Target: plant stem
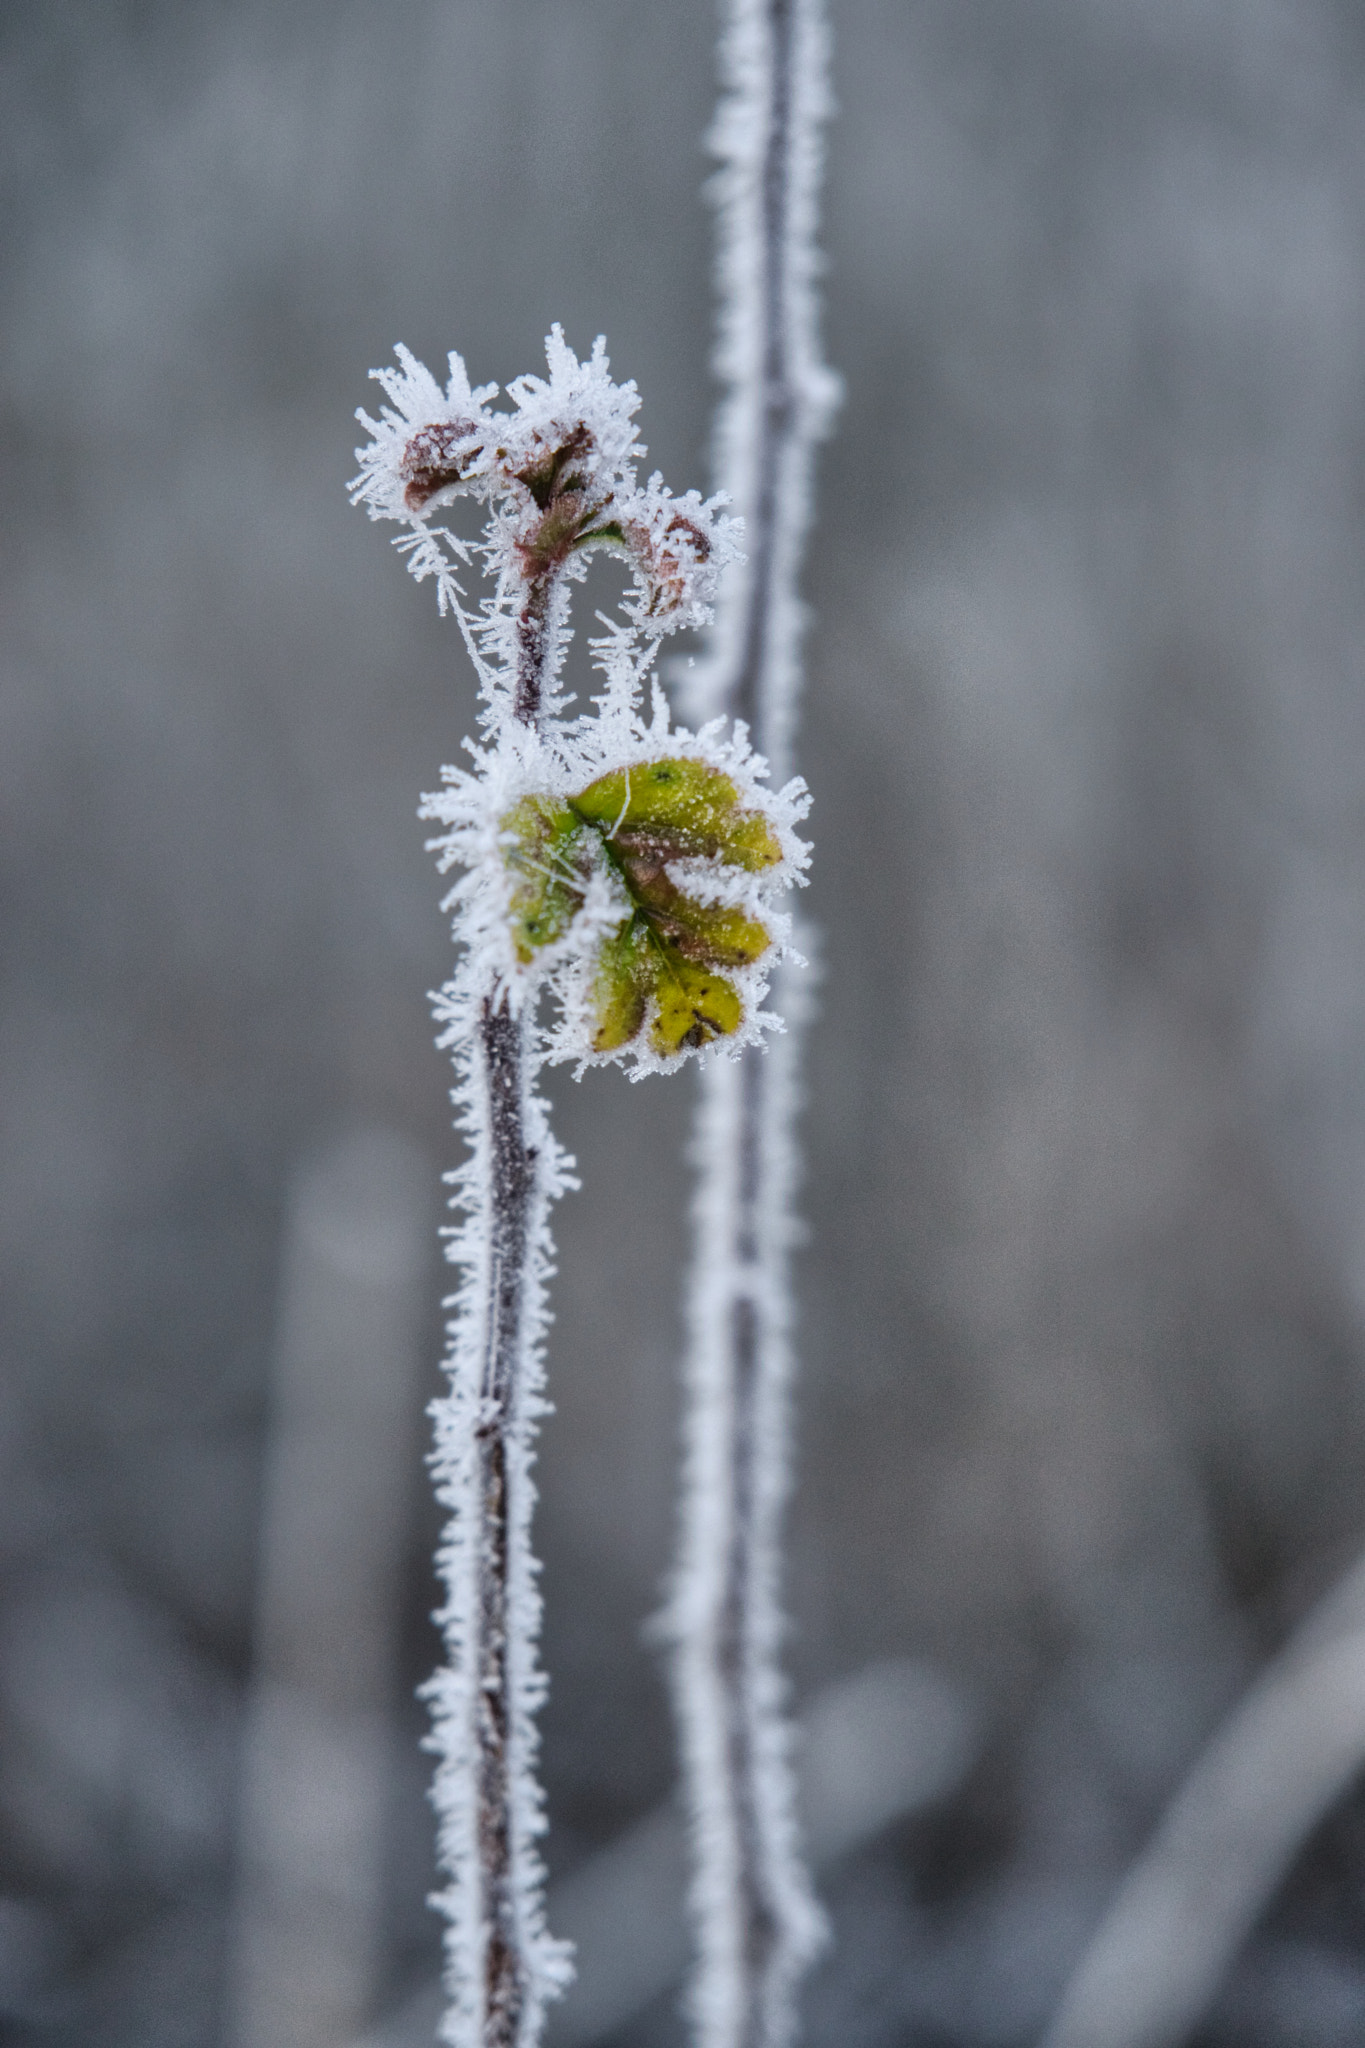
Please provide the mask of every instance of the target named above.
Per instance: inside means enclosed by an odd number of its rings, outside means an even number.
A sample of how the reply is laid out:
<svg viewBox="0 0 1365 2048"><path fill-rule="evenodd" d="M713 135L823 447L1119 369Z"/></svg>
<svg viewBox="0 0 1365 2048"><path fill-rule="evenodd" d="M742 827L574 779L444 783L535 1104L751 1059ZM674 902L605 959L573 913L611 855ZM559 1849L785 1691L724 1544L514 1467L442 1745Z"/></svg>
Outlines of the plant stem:
<svg viewBox="0 0 1365 2048"><path fill-rule="evenodd" d="M544 687L544 676L549 647L549 619L554 577L543 573L528 581L524 600L516 623L516 655L513 712L515 719L534 730L539 727Z"/></svg>
<svg viewBox="0 0 1365 2048"><path fill-rule="evenodd" d="M684 1491L674 1609L676 1692L693 1834L693 1908L699 1946L691 2002L701 2048L783 2048L795 2033L794 1989L823 1932L799 1845L779 1649L781 1521L791 1459L789 1306L798 1021L787 1001L789 1031L768 1050L708 1064L701 1077L696 1249L692 1280ZM816 349L812 284L819 124L824 112L824 32L819 0L726 0L725 64L729 91L720 115L721 361L729 385L719 423L721 477L746 520L747 567L732 600L722 607L706 712L743 719L778 780L786 774L800 658L797 577L807 521L812 452L832 395Z"/></svg>
<svg viewBox="0 0 1365 2048"><path fill-rule="evenodd" d="M674 1621L676 1690L693 1827L693 1909L699 1941L691 2005L703 2048L777 2048L792 2037L794 1987L820 1940L821 1924L799 1847L780 1661L780 1538L790 1465L789 1247L791 1236L793 1067L790 1030L767 1054L711 1064L702 1075L696 1245L687 1379L686 1474Z"/></svg>
<svg viewBox="0 0 1365 2048"><path fill-rule="evenodd" d="M469 1240L481 1253L454 1332L450 1428L473 1438L438 1449L438 1465L453 1476L443 1495L456 1509L444 1552L451 1595L445 1615L455 1693L438 1686L435 1746L443 1753L445 1777L458 1782L444 1809L465 1815L464 1829L443 1834L443 1859L450 1871L452 2010L444 2038L466 2048L534 2048L555 1961L543 1927L541 1866L533 1841L539 1827L532 1716L542 1693L534 1655L539 1613L529 1542L547 1243L543 1213L554 1191L555 1152L534 1087L533 1008L513 1009L506 992L488 988L477 1001L474 1031L464 1053L465 1103L478 1177ZM512 720L537 730L542 715L554 577L527 578L515 628Z"/></svg>
<svg viewBox="0 0 1365 2048"><path fill-rule="evenodd" d="M749 539L749 585L739 665L731 680L728 710L748 723L760 752L772 741L770 651L777 547L779 477L797 419L797 395L794 382L789 324L785 316L790 198L793 41L794 17L792 0L765 0L769 59L763 152L759 174L761 220L760 249L761 391L754 394L758 416L751 511L746 529Z"/></svg>
<svg viewBox="0 0 1365 2048"><path fill-rule="evenodd" d="M496 1009L491 996L483 1001L479 1025L480 1053L488 1101L491 1150L489 1197L489 1266L485 1345L477 1429L479 1485L483 1523L479 1556L476 1724L478 1759L478 1840L486 1935L483 2038L487 2048L515 2048L520 2029L526 1971L522 1957L514 1876L514 1846L509 1747L511 1720L509 1581L511 1480L507 1437L517 1421L517 1367L522 1348L523 1306L537 1155L526 1146L523 1107L526 1021L510 1015L505 998Z"/></svg>
<svg viewBox="0 0 1365 2048"><path fill-rule="evenodd" d="M766 1360L762 1317L757 1219L767 1164L763 1139L764 1071L751 1049L740 1070L738 1129L739 1184L735 1218L736 1280L728 1327L732 1403L728 1490L732 1504L716 1655L726 1698L727 1768L732 1782L738 1849L736 1882L741 1920L741 1951L747 1985L739 2039L756 2045L771 2037L763 2017L783 1938L782 1912L760 1782L753 1708L760 1691L759 1659L774 1646L764 1643L763 1608L778 1597L771 1566L781 1534L775 1518L781 1507L768 1487L760 1499L758 1460L761 1433L781 1464L786 1462L785 1433L773 1443L773 1419L761 1418Z"/></svg>

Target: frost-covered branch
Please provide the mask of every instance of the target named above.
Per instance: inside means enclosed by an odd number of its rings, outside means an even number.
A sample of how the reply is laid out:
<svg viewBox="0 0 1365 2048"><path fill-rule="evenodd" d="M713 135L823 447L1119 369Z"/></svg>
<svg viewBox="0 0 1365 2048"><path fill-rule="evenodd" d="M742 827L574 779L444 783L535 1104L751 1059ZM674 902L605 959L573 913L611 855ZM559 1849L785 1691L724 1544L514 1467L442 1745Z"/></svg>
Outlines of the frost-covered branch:
<svg viewBox="0 0 1365 2048"><path fill-rule="evenodd" d="M719 296L716 366L723 388L716 421L716 467L725 492L745 521L747 562L727 583L711 636L710 655L692 671L689 712L700 719L727 713L744 720L778 773L789 755L798 707L803 610L798 595L800 567L811 516L814 451L838 403L840 384L822 361L818 329L818 210L823 171L822 126L829 113L828 34L822 0L722 0L722 94L711 139L719 164L711 189L717 212Z"/></svg>
<svg viewBox="0 0 1365 2048"><path fill-rule="evenodd" d="M612 383L602 343L580 364L555 329L547 344L550 377L512 383L513 412L491 411L495 387L472 389L456 355L444 390L406 351L380 378L390 402L370 429L353 495L376 517L397 519L411 573L436 580L442 610L454 611L481 679L484 738L422 808L445 829L434 843L443 867L462 871L449 897L460 962L435 1002L459 1076L455 1100L470 1153L453 1181L462 1218L448 1252L463 1271L450 1326L449 1395L434 1406L437 1494L451 1512L438 1560L447 1595L440 1615L449 1661L430 1683L450 2005L441 2032L452 2048L534 2048L546 2004L570 1979L569 1955L545 1928L535 1714L545 1691L536 1656L540 1610L531 1540L534 1446L543 1399L550 1204L572 1181L535 1084L542 1059L633 1060L636 1074L676 1067L694 1050L752 1043L772 1021L760 1008L788 930L776 900L804 869L802 785L771 791L743 733L675 730L649 674L660 634L706 620L718 573L738 552L720 500L674 499L657 476L637 482L636 390ZM571 586L600 547L622 555L634 577L623 615L591 645L605 684L592 714L571 719L560 687ZM488 506L483 540L469 545L435 519L459 495ZM458 575L475 560L491 575L493 593L470 611ZM537 1006L548 993L557 1013L544 1025Z"/></svg>
<svg viewBox="0 0 1365 2048"><path fill-rule="evenodd" d="M750 1053L736 1066L713 1065L702 1078L680 1551L670 1618L692 1829L697 1960L690 2002L702 2048L783 2048L794 2032L794 1987L821 1939L822 1924L799 1848L780 1659L780 1527L790 1465L790 1256L796 1171L797 1019L788 1001L789 1032L761 1059ZM809 521L813 453L838 391L820 360L815 289L822 124L827 112L826 33L821 0L724 0L723 93L716 126L720 301L718 365L726 386L718 420L718 474L746 523L747 565L726 588L708 659L693 676L692 705L702 717L727 713L745 721L767 757L788 761L795 724L802 624L797 581Z"/></svg>

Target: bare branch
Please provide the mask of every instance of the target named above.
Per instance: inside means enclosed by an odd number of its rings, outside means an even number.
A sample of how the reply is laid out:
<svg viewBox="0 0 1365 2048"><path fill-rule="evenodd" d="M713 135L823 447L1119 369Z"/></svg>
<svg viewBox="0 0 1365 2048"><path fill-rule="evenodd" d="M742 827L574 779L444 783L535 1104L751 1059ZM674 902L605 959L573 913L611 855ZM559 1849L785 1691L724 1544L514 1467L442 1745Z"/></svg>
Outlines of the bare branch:
<svg viewBox="0 0 1365 2048"><path fill-rule="evenodd" d="M790 1460L789 1250L792 1234L798 1031L788 995L788 1033L762 1057L750 1048L737 1066L712 1064L702 1076L696 1251L691 1290L685 1468L678 1566L670 1618L695 1862L691 1898L699 1948L690 2004L702 2048L783 2048L795 2032L794 1990L824 1928L800 1851L780 1664L780 1535ZM821 123L826 111L826 36L820 0L729 0L721 51L726 89L716 122L721 299L718 363L727 386L718 421L718 477L746 521L747 567L728 589L693 696L698 716L727 712L749 724L757 749L785 774L795 716L801 625L797 581L809 516L813 454L836 388L819 360L814 287Z"/></svg>

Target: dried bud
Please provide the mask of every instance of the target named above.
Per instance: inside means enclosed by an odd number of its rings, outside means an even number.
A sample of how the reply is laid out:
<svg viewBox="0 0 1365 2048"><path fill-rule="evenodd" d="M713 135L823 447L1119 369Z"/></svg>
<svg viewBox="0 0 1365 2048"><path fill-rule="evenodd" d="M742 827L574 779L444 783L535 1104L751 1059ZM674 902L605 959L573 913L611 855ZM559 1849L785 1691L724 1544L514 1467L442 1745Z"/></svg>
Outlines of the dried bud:
<svg viewBox="0 0 1365 2048"><path fill-rule="evenodd" d="M398 367L378 374L391 403L378 421L359 415L374 438L357 454L362 466L352 490L375 517L400 519L410 530L400 541L415 577L435 576L442 605L460 605L454 565L465 557L461 543L423 517L441 493L458 487L498 506L485 540L501 574L513 567L524 582L544 584L595 546L618 549L628 557L638 585L626 608L633 629L654 635L706 622L719 570L737 555L735 522L695 492L676 500L656 475L643 485L636 479L641 448L632 419L639 401L633 385L613 383L601 342L586 362L578 362L557 328L547 340L549 379L520 378L509 388L516 410L497 414L486 407L494 388L471 390L462 362L454 355L446 391L408 352L400 349Z"/></svg>
<svg viewBox="0 0 1365 2048"><path fill-rule="evenodd" d="M398 473L404 485L403 500L411 512L420 513L441 490L468 481L471 468L483 450L487 432L472 420L433 421L411 438L404 447Z"/></svg>

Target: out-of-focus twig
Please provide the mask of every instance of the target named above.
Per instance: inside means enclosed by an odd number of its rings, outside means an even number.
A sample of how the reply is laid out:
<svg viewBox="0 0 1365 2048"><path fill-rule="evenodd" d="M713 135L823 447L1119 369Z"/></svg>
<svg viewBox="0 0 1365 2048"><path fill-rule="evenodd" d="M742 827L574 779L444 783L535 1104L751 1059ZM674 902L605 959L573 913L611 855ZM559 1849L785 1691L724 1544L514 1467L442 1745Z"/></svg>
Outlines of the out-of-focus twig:
<svg viewBox="0 0 1365 2048"><path fill-rule="evenodd" d="M417 1420L417 1328L430 1225L430 1170L424 1158L392 1131L365 1128L332 1143L298 1175L289 1209L262 1504L253 1675L242 1750L237 1908L229 1987L231 2048L329 2048L365 2020L376 1981L397 1584Z"/></svg>
<svg viewBox="0 0 1365 2048"><path fill-rule="evenodd" d="M692 1847L691 1907L698 1948L689 2002L700 2048L784 2048L795 2028L795 1985L821 1943L822 1925L798 1842L779 1661L781 1520L789 1480L790 1290L801 1003L788 978L781 992L789 1032L766 1053L711 1064L702 1075L686 1383L684 1475L677 1566L669 1618ZM820 357L815 283L823 124L829 108L824 0L723 0L721 58L724 86L714 131L720 291L717 362L724 384L717 425L717 478L744 517L747 563L722 594L710 650L692 681L697 714L742 720L779 777L786 777L796 718L803 619L798 583L810 519L814 455L839 389Z"/></svg>
<svg viewBox="0 0 1365 2048"><path fill-rule="evenodd" d="M1239 1948L1307 1835L1365 1763L1365 1563L1363 1559L1315 1609L1222 1725L1192 1767L1150 1843L1127 1876L1072 1979L1042 2048L1178 2048L1199 2024Z"/></svg>

